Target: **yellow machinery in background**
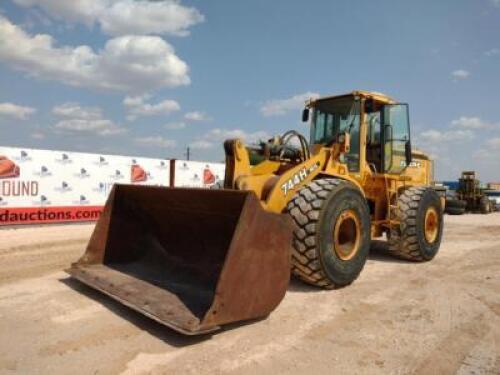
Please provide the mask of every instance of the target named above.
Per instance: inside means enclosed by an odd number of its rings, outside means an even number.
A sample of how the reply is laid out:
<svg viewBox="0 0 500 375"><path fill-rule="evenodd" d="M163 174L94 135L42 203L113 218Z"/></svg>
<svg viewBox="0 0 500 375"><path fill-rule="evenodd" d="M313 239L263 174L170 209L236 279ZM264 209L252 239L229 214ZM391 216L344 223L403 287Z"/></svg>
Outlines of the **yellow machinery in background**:
<svg viewBox="0 0 500 375"><path fill-rule="evenodd" d="M302 117L311 124L309 141L301 134L293 130L255 146L245 146L241 140L227 140L224 144L226 159L225 190L180 189L143 186L115 186L84 255L68 271L71 275L165 325L187 334L205 333L231 322L263 317L270 313L284 297L291 272L309 284L325 288L343 287L357 278L367 259L371 239L387 235L389 251L396 256L413 261L428 261L438 253L443 229L442 207L439 196L431 186L432 166L428 156L411 148L408 106L379 93L355 91L345 95L325 97L308 101Z"/></svg>

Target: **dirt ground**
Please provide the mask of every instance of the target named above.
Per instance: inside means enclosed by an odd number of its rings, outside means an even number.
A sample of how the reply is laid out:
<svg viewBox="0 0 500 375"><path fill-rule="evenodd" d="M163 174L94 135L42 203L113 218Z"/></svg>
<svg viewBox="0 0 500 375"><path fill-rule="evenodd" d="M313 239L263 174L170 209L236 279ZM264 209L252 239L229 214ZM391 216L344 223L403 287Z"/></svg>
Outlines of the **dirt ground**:
<svg viewBox="0 0 500 375"><path fill-rule="evenodd" d="M374 244L372 254L359 279L349 287L333 291L320 291L293 280L283 302L266 320L233 326L209 337L183 337L69 278L62 270L81 255L92 230L93 225L72 225L0 230L0 373L22 373L167 374L305 374L388 374L500 374L500 212L489 215L447 216L444 239L440 252L432 262L420 264L397 261L376 250L382 244Z"/></svg>

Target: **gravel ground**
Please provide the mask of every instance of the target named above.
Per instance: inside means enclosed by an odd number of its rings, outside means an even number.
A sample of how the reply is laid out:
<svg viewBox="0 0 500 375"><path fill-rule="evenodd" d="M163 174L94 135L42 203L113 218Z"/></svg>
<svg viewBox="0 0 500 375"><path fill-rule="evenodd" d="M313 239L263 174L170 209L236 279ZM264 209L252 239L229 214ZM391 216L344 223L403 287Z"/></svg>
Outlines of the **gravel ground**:
<svg viewBox="0 0 500 375"><path fill-rule="evenodd" d="M432 262L419 264L397 261L376 250L384 244L375 243L369 260L359 279L349 287L333 291L320 291L293 280L284 300L268 319L232 326L212 336L200 337L184 337L138 314L69 278L62 270L82 254L93 227L88 224L0 230L0 373L58 373L132 374L145 373L206 374L304 374L344 373L355 374L500 374L500 213L486 215L446 216L445 234L440 252Z"/></svg>

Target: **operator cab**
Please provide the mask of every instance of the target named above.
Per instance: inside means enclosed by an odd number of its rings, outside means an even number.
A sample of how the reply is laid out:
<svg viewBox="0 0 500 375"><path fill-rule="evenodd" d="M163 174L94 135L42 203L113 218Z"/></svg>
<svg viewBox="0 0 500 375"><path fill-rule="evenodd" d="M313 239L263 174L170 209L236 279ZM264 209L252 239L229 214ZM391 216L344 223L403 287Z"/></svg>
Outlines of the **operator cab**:
<svg viewBox="0 0 500 375"><path fill-rule="evenodd" d="M312 113L310 143L312 147L316 145L329 146L344 139L343 135L348 134L350 139L348 151L341 156L341 162L346 164L351 173L360 172L360 159L364 155L367 166L375 173L400 174L411 162L411 148L408 109L408 104L396 103L389 98L378 94L372 96L364 92L356 92L346 95L323 98L310 102L303 113L303 121L308 121L310 109ZM365 142L361 142L361 134L366 134ZM364 145L366 145L365 152L361 152ZM364 123L366 131L361 131Z"/></svg>

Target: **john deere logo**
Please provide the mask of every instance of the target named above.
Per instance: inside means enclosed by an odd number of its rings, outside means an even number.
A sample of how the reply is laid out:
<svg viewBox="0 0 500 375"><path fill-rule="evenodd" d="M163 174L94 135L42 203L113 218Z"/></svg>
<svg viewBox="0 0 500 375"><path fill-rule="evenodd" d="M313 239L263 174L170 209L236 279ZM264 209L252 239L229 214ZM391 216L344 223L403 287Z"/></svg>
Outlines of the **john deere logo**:
<svg viewBox="0 0 500 375"><path fill-rule="evenodd" d="M410 168L420 168L421 166L421 162L417 161L412 161L409 165ZM401 160L400 165L402 167L406 167L406 162L405 160Z"/></svg>

